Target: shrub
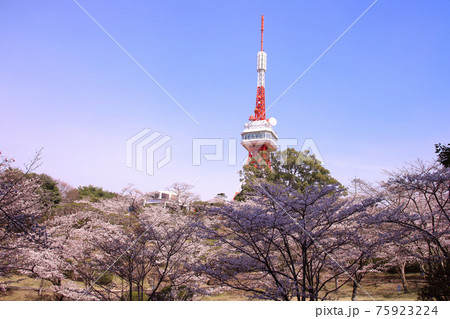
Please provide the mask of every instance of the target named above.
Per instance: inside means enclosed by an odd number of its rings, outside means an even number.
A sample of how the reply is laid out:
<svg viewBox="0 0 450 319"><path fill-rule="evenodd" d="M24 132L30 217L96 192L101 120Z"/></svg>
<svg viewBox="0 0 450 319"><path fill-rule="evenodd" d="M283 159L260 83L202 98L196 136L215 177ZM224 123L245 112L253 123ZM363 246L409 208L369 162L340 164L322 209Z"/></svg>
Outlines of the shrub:
<svg viewBox="0 0 450 319"><path fill-rule="evenodd" d="M419 290L419 300L434 301L450 301L450 261L447 260L443 262L430 265L429 270L426 275L426 285Z"/></svg>
<svg viewBox="0 0 450 319"><path fill-rule="evenodd" d="M88 198L90 201L95 202L99 200L100 199L108 199L113 198L118 195L117 194L113 192L111 192L104 190L100 187L92 186L94 185L91 185L87 186L82 186L78 187L79 194L81 198Z"/></svg>
<svg viewBox="0 0 450 319"><path fill-rule="evenodd" d="M97 280L97 284L105 286L110 284L114 281L113 280L114 277L112 273L106 272Z"/></svg>

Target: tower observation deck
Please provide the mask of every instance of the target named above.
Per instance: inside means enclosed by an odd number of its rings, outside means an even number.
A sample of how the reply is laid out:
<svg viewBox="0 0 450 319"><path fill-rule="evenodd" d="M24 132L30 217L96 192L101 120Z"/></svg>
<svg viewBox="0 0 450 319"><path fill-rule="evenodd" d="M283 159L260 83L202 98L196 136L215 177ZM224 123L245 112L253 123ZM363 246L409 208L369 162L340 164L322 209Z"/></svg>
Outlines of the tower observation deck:
<svg viewBox="0 0 450 319"><path fill-rule="evenodd" d="M261 50L257 54L257 71L258 75L257 80L257 85L256 104L254 114L249 117L249 121L244 126L243 132L241 133L242 139L241 145L249 152L248 163L254 158L258 160L258 166L264 160L270 167L270 163L268 153L277 150L277 143L278 137L272 128L277 124L275 118L266 119L265 100L265 73L267 69L267 54L263 50L264 15L261 19Z"/></svg>

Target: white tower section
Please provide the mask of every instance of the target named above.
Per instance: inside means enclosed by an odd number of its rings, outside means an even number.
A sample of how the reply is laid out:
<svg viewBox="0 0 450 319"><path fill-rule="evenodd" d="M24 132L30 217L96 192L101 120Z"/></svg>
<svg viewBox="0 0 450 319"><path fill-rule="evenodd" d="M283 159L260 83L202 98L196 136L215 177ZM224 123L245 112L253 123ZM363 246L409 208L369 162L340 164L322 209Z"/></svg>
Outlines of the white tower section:
<svg viewBox="0 0 450 319"><path fill-rule="evenodd" d="M267 152L276 151L278 147L277 144L278 136L274 131L270 122L275 122L275 119L269 119L271 120L250 121L245 124L243 132L241 133L242 139L241 145L247 150L248 150L250 155L256 154L263 146L267 147Z"/></svg>
<svg viewBox="0 0 450 319"><path fill-rule="evenodd" d="M267 70L267 56L266 52L262 51L259 51L257 55L257 71L258 75L257 82L257 87L265 87L265 73Z"/></svg>

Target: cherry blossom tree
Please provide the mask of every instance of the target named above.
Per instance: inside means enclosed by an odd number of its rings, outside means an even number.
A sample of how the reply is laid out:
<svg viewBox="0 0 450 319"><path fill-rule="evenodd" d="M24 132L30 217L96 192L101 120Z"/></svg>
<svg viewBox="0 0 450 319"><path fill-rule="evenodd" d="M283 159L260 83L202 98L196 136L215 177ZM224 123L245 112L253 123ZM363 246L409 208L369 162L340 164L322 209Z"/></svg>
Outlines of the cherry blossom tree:
<svg viewBox="0 0 450 319"><path fill-rule="evenodd" d="M404 294L409 292L408 284L406 276L406 267L408 264L417 263L421 264L420 252L421 244L419 241L413 242L410 239L410 233L403 230L399 230L395 225L390 227L386 225L383 229L383 231L397 234L396 239L388 244L383 246L379 255L387 262L383 265L386 270L390 267L394 267L400 275L403 290ZM401 237L397 235L401 233Z"/></svg>
<svg viewBox="0 0 450 319"><path fill-rule="evenodd" d="M195 186L185 183L173 183L168 189L174 192L175 192L175 200L178 204L179 205L181 210L182 210L189 207L191 203L196 202L199 198L199 196L191 191L194 187Z"/></svg>
<svg viewBox="0 0 450 319"><path fill-rule="evenodd" d="M432 281L439 276L436 283L426 285L423 290L431 299L447 300L450 296L449 286L450 278L449 246L450 242L450 203L449 199L450 179L450 169L437 162L429 164L419 160L396 171L388 172L388 178L377 187L366 183L360 183L366 194L384 197L380 203L385 209L380 210L376 217L375 223L388 234L396 234L396 240L383 249L388 260L388 264L397 267L402 278L403 290L407 291L405 267L408 262L420 262L427 278Z"/></svg>
<svg viewBox="0 0 450 319"><path fill-rule="evenodd" d="M39 278L50 283L56 299L81 300L133 300L187 299L191 298L196 286L189 264L193 263L198 253L198 245L195 239L194 219L178 212L169 211L160 206L142 207L138 210L129 210L130 205L140 201L135 190L129 190L122 195L92 203L88 201L79 203L74 210L70 205L68 210L56 210L46 224L49 244L45 247L38 247L30 251L25 248L20 252L23 257L19 271L27 275ZM105 280L106 276L113 276L112 280Z"/></svg>
<svg viewBox="0 0 450 319"><path fill-rule="evenodd" d="M119 196L94 202L82 202L92 209L86 212L72 211L53 219L49 231L61 244L51 246L57 251L61 247L59 254L68 264L59 264L60 273L72 273L72 279L82 281L86 287L82 289L56 284L54 290L66 298L78 300L93 299L100 300L139 299L157 300L163 298L182 298L193 297L189 289L195 285L192 280L193 274L189 267L196 255L198 245L193 240L195 235L193 225L194 220L179 211L171 211L160 206L143 207L141 203L143 199L140 192L129 186ZM111 275L121 280L120 287L115 280L105 283L102 279L107 275ZM186 292L181 296L176 295L180 289ZM165 292L163 297L161 290Z"/></svg>
<svg viewBox="0 0 450 319"><path fill-rule="evenodd" d="M405 232L408 232L407 243L416 245L413 253L421 259L425 265L426 275L431 282L437 277L439 286L424 288L425 294L424 298L430 298L440 300L450 300L450 294L449 286L450 280L450 256L449 252L450 242L450 169L438 163L426 164L419 161L396 172L391 172L388 180L382 184L382 188L388 196L386 196L386 204L396 209L385 210L379 217L380 222L397 225Z"/></svg>
<svg viewBox="0 0 450 319"><path fill-rule="evenodd" d="M386 233L376 225L372 224L372 212L374 207L370 207L365 214L361 214L357 224L349 225L354 234L351 239L346 251L339 260L347 264L351 264L353 259L359 261L352 264L350 273L353 273L352 291L351 300L356 301L362 287L361 283L363 278L368 274L381 272L386 270L386 264L383 253L386 246L390 245L393 240L392 236Z"/></svg>
<svg viewBox="0 0 450 319"><path fill-rule="evenodd" d="M353 179L350 191L352 197L361 199L367 196L376 197L382 199L374 206L367 210L360 221L364 227L364 231L354 228L361 240L357 241L349 251L358 251L362 249L366 250L365 258L362 258L359 264L360 267L355 275L355 280L353 284L352 300L356 300L357 296L358 285L367 273L386 271L390 268L395 267L400 275L404 292L408 292L405 273L405 269L408 262L417 262L417 257L413 256L412 252L414 248L409 241L409 233L401 228L397 225L381 223L377 216L385 210L395 211L399 205L389 204L389 193L383 191L369 183L359 179Z"/></svg>
<svg viewBox="0 0 450 319"><path fill-rule="evenodd" d="M48 195L42 188L39 178L29 174L39 165L40 155L39 151L32 161L26 166L24 171L11 167L14 160L1 156L0 159L0 276L8 276L17 266L20 256L18 252L19 248L26 247L29 249L36 246L46 247L48 245L45 228L40 221L46 214L52 205L47 199Z"/></svg>
<svg viewBox="0 0 450 319"><path fill-rule="evenodd" d="M70 211L67 212L63 211L49 219L46 224L48 243L46 247L40 246L30 250L26 247L22 248L20 252L22 257L20 265L18 269L21 273L47 281L51 284L50 290L55 293L55 298L59 300L66 299L73 300L77 299L88 300L99 300L100 296L84 295L83 284L86 288L90 283L90 278L97 274L96 266L93 260L96 253L93 244L95 232L93 230L98 228L102 221L102 214L97 211L82 210Z"/></svg>
<svg viewBox="0 0 450 319"><path fill-rule="evenodd" d="M136 218L132 218L122 228L112 232L106 228L98 228L99 236L96 240L95 245L101 253L101 258L97 260L106 267L102 268L126 281L128 288L127 299L132 300L134 288L136 288L138 300L157 300L160 296L161 289L169 287L173 291L187 283L192 275L189 271L187 264L191 258L195 256L195 250L192 243L194 229L191 222L179 216L174 220L172 214L165 212L163 208L147 208ZM147 280L149 284L147 290L145 286Z"/></svg>
<svg viewBox="0 0 450 319"><path fill-rule="evenodd" d="M380 199L370 198L357 202L342 198L344 190L337 184L320 187L311 187L300 193L296 190L284 185L271 185L257 182L251 187L255 192L252 196L255 200L242 203L234 203L209 210L210 222L203 227L205 238L218 241L222 247L222 251L212 258L208 258L198 269L206 274L215 281L226 286L251 293L254 297L277 300L314 300L325 299L334 291L350 281L357 270L356 265L367 255L365 250L353 254L352 258L340 259L344 255L348 255L347 250L357 239L354 228L360 225L358 217ZM327 288L336 277L344 278L336 289Z"/></svg>
<svg viewBox="0 0 450 319"><path fill-rule="evenodd" d="M78 189L77 189L73 187L69 184L61 180L57 180L57 186L61 195L62 201L64 203L69 203L79 199L80 195Z"/></svg>

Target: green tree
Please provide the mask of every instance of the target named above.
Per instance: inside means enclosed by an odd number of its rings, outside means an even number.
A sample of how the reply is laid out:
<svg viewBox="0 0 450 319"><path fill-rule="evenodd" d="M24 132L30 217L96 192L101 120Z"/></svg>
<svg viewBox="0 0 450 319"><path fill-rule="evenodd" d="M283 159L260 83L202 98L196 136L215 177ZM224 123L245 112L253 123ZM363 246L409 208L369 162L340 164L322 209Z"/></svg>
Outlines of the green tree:
<svg viewBox="0 0 450 319"><path fill-rule="evenodd" d="M25 175L29 178L37 178L37 179L41 186L41 188L44 194L46 194L46 200L51 204L59 204L61 200L61 195L58 187L57 184L59 183L50 176L46 174L27 173L29 174Z"/></svg>
<svg viewBox="0 0 450 319"><path fill-rule="evenodd" d="M86 198L92 201L96 201L100 199L108 199L113 198L118 195L117 194L113 192L111 192L104 190L100 187L92 186L94 185L91 185L87 186L79 186L78 188L79 196L82 198Z"/></svg>
<svg viewBox="0 0 450 319"><path fill-rule="evenodd" d="M225 193L221 192L222 193L218 193L215 197L216 198L222 199L226 199L227 197Z"/></svg>
<svg viewBox="0 0 450 319"><path fill-rule="evenodd" d="M450 167L450 144L446 144L448 145L446 146L440 143L439 144L435 144L435 153L438 154L438 161L447 168Z"/></svg>
<svg viewBox="0 0 450 319"><path fill-rule="evenodd" d="M308 187L316 187L321 188L327 185L336 184L340 184L336 179L331 176L329 170L322 166L321 162L307 151L297 151L293 148L288 148L287 150L280 152L281 151L270 153L270 167L258 158L254 158L247 164L243 168L240 173L243 185L240 193L236 195L235 200L244 200L246 195L252 192L252 185L259 180L270 183L278 183L292 188L301 193ZM259 158L264 158L268 154L261 154Z"/></svg>

